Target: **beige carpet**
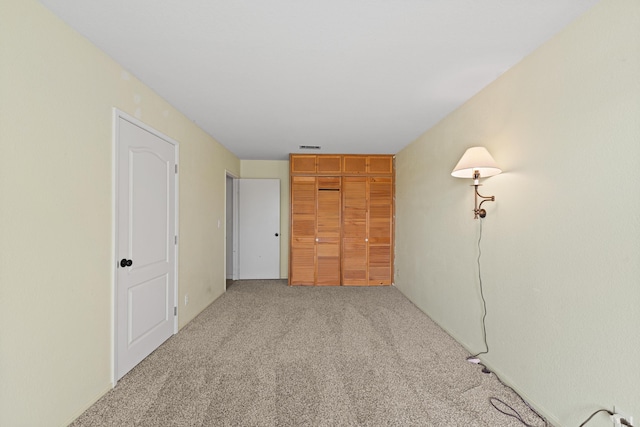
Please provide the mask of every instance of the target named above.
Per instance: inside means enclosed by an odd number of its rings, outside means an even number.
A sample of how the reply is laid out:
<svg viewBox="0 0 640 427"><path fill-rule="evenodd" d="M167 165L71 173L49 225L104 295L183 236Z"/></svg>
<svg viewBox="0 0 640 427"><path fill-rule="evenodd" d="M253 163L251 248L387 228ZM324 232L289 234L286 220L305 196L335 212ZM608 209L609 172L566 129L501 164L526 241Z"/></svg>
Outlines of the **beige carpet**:
<svg viewBox="0 0 640 427"><path fill-rule="evenodd" d="M520 422L495 410L488 401L489 396L496 396L509 403L533 425L544 425L520 401L517 396L500 384L494 376L481 373L479 366L466 362L467 352L393 287L357 288L326 288L288 287L285 281L235 281L225 294L119 381L118 385L76 420L71 426L490 426L521 426Z"/></svg>

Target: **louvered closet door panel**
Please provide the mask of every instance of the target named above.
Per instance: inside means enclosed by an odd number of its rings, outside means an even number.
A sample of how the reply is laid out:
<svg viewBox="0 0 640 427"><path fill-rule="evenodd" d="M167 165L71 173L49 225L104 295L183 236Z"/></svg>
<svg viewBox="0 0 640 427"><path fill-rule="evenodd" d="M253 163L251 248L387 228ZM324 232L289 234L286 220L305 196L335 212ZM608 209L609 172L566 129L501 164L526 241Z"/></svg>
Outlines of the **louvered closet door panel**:
<svg viewBox="0 0 640 427"><path fill-rule="evenodd" d="M331 285L335 286L340 285L340 277L341 217L341 177L319 177L318 181L317 204L317 248L316 285Z"/></svg>
<svg viewBox="0 0 640 427"><path fill-rule="evenodd" d="M368 280L370 285L387 285L391 284L392 274L392 235L393 231L392 227L393 223L393 183L391 177L374 177L369 179L369 232L368 236L369 274Z"/></svg>
<svg viewBox="0 0 640 427"><path fill-rule="evenodd" d="M342 188L343 198L342 256L342 285L368 285L367 270L367 217L367 177L354 177L344 176Z"/></svg>
<svg viewBox="0 0 640 427"><path fill-rule="evenodd" d="M291 242L291 252L290 261L291 265L290 282L291 285L315 285L315 270L316 248L314 239L308 239L298 238Z"/></svg>
<svg viewBox="0 0 640 427"><path fill-rule="evenodd" d="M293 176L291 180L291 236L290 259L290 270L289 283L293 285L315 285L315 270L316 248L315 242L316 226L316 177L301 177Z"/></svg>

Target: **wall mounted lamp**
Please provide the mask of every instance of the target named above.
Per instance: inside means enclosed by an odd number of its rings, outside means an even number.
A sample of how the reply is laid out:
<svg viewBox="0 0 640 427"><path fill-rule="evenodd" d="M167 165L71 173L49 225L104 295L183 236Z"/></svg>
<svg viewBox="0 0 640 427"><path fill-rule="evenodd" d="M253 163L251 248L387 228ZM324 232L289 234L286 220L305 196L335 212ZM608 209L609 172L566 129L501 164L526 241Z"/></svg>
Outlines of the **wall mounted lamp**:
<svg viewBox="0 0 640 427"><path fill-rule="evenodd" d="M473 186L475 187L475 198L474 219L486 217L486 210L482 208L482 204L486 201L495 201L495 196L483 196L478 193L479 179L488 177L499 174L502 172L488 151L483 147L472 147L467 149L453 170L451 175L458 178L470 178L474 180ZM479 197L481 201L479 205L478 202Z"/></svg>

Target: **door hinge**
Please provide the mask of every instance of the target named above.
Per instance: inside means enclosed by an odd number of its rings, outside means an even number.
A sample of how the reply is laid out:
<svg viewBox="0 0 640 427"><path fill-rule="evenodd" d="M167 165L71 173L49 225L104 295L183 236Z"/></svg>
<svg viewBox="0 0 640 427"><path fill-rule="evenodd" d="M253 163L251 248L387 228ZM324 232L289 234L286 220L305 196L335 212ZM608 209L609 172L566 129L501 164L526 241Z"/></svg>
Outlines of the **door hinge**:
<svg viewBox="0 0 640 427"><path fill-rule="evenodd" d="M177 175L178 171L178 164L175 164L175 172Z"/></svg>
<svg viewBox="0 0 640 427"><path fill-rule="evenodd" d="M178 239L177 235L173 236L175 237L174 240L174 244L177 245L178 241Z"/></svg>
<svg viewBox="0 0 640 427"><path fill-rule="evenodd" d="M175 306L174 309L174 316L177 316L177 306Z"/></svg>

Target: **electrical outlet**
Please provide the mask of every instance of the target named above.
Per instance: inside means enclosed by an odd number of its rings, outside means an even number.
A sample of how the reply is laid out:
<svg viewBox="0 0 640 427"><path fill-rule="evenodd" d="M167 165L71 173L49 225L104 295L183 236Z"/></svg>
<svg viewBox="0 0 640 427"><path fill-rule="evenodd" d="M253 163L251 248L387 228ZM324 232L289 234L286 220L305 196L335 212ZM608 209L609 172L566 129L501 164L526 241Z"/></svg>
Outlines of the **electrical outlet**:
<svg viewBox="0 0 640 427"><path fill-rule="evenodd" d="M633 417L623 410L621 410L617 407L615 405L613 410L614 414L612 417L614 422L614 427L627 427L634 426L634 422ZM627 422L625 424L623 420Z"/></svg>
<svg viewBox="0 0 640 427"><path fill-rule="evenodd" d="M185 306L187 305L189 301L189 297L188 294L185 294L184 302Z"/></svg>

